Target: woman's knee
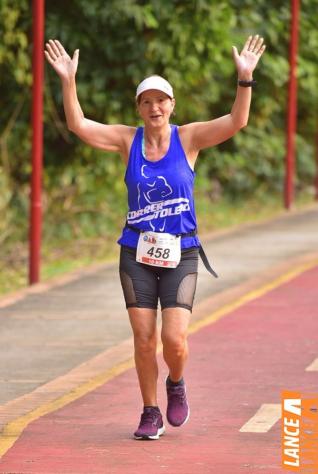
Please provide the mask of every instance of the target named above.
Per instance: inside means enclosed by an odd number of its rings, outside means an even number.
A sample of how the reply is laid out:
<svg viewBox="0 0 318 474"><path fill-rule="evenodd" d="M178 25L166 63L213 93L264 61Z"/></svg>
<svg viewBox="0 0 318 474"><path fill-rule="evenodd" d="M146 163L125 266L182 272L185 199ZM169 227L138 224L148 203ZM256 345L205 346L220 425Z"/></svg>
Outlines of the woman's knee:
<svg viewBox="0 0 318 474"><path fill-rule="evenodd" d="M135 334L134 332L134 341L135 349L139 352L145 353L154 352L156 351L157 341L157 339L156 334L149 334L140 332L136 332Z"/></svg>
<svg viewBox="0 0 318 474"><path fill-rule="evenodd" d="M186 347L187 335L185 332L181 332L177 334L162 333L161 337L164 350L167 350L172 351L177 354L179 353L183 353Z"/></svg>
<svg viewBox="0 0 318 474"><path fill-rule="evenodd" d="M145 308L129 308L129 315L134 337L134 343L136 351L148 352L156 350L157 338L156 314L156 310Z"/></svg>

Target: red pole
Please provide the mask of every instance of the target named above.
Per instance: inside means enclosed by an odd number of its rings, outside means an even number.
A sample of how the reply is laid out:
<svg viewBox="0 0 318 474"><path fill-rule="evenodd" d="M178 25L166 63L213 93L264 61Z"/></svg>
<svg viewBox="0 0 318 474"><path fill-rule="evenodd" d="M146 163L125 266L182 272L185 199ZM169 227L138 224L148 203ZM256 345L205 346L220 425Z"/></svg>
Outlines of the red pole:
<svg viewBox="0 0 318 474"><path fill-rule="evenodd" d="M32 107L32 129L33 133L32 140L32 175L31 184L30 223L29 249L30 253L29 262L29 283L32 284L39 281L40 254L41 238L41 222L42 216L41 191L42 169L43 141L43 87L44 65L44 0L33 0L32 8L33 10L33 54L32 58L33 72Z"/></svg>
<svg viewBox="0 0 318 474"><path fill-rule="evenodd" d="M285 201L285 208L288 209L290 208L294 198L294 185L295 163L295 138L297 119L297 81L296 76L297 60L298 38L299 8L299 0L291 0L291 28L290 49L289 53L290 59L290 72L288 96L287 134L286 166L285 177L285 191L284 195Z"/></svg>

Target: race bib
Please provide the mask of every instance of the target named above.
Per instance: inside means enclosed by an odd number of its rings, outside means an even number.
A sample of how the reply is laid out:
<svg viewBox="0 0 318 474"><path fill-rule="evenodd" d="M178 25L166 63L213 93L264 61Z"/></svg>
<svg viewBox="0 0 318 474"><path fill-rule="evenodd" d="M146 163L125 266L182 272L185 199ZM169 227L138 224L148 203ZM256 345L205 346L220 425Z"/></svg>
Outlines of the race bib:
<svg viewBox="0 0 318 474"><path fill-rule="evenodd" d="M180 261L181 255L181 237L172 235L168 233L160 233L148 231L140 234L137 247L136 260L138 262L153 266L172 268L176 268Z"/></svg>

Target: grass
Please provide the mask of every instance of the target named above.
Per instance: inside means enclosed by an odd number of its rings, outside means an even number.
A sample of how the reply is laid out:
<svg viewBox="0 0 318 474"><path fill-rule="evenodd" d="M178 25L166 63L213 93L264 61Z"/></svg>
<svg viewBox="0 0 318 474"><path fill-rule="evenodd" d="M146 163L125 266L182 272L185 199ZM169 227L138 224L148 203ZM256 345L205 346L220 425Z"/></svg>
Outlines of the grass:
<svg viewBox="0 0 318 474"><path fill-rule="evenodd" d="M116 261L118 254L118 246L116 242L118 235L118 231L115 235L99 236L87 238L75 238L71 240L61 241L45 240L42 245L41 272L41 281L46 281L54 277L97 263ZM281 195L272 195L236 200L222 199L215 203L204 196L196 196L196 206L200 235L250 222L255 222L276 216L284 212ZM1 247L0 256L3 262L0 277L0 295L4 295L27 286L28 274L28 242L19 242L14 244ZM303 193L298 196L293 208L301 209L314 202L312 193Z"/></svg>
<svg viewBox="0 0 318 474"><path fill-rule="evenodd" d="M197 205L197 210L198 224L201 234L205 232L233 227L242 224L249 222L255 222L277 216L287 211L284 209L281 196L273 195L268 195L256 198L244 200L233 200L225 199L220 201L210 209L211 205L206 199L200 199ZM311 196L303 194L298 199L292 209L300 209L306 206L313 201Z"/></svg>

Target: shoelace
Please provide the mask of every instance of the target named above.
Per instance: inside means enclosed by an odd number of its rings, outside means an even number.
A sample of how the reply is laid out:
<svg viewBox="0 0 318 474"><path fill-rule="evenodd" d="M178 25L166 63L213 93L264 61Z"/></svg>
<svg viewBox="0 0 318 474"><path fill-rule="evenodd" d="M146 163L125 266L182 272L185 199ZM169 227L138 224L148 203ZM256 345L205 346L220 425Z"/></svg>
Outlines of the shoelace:
<svg viewBox="0 0 318 474"><path fill-rule="evenodd" d="M153 412L143 412L141 416L141 420L140 425L148 423L155 424L156 421L159 415Z"/></svg>
<svg viewBox="0 0 318 474"><path fill-rule="evenodd" d="M186 396L185 392L184 387L183 385L179 386L169 386L168 396L170 401L171 400L174 399L178 401L178 402L185 403Z"/></svg>

